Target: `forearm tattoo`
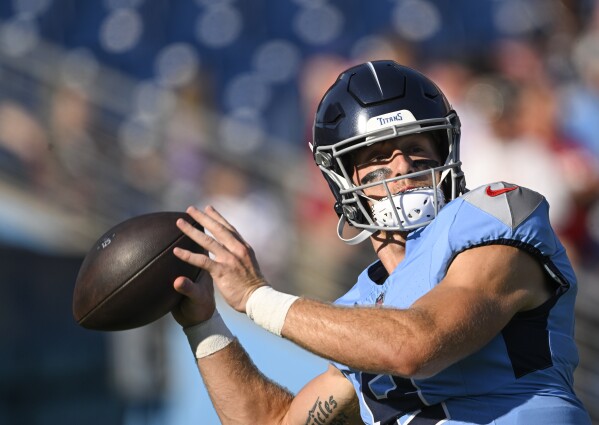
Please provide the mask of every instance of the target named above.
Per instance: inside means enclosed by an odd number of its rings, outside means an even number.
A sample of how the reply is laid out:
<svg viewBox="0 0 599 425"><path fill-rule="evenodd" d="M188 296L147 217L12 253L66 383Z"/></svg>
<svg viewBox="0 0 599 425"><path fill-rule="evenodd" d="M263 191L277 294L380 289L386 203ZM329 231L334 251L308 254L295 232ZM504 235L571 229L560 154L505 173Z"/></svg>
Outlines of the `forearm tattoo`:
<svg viewBox="0 0 599 425"><path fill-rule="evenodd" d="M308 416L305 425L339 425L346 424L349 419L344 413L334 411L338 408L338 403L331 394L328 400L322 401L319 396L316 401L308 413ZM333 413L336 416L333 418Z"/></svg>

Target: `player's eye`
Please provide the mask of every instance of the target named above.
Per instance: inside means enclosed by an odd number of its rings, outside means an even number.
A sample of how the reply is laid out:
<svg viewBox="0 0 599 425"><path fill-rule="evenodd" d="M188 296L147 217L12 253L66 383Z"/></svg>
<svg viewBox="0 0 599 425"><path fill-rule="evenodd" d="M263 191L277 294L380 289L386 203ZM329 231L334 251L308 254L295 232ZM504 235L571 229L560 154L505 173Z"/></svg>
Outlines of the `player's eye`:
<svg viewBox="0 0 599 425"><path fill-rule="evenodd" d="M388 155L382 154L377 154L369 157L367 160L368 163L375 163L384 161L388 159L389 157Z"/></svg>
<svg viewBox="0 0 599 425"><path fill-rule="evenodd" d="M420 170L428 169L433 168L440 166L440 165L436 160L430 159L418 159L420 160L415 160L412 162L415 169Z"/></svg>
<svg viewBox="0 0 599 425"><path fill-rule="evenodd" d="M374 149L366 155L364 159L364 163L375 163L387 161L391 159L394 150L390 149Z"/></svg>
<svg viewBox="0 0 599 425"><path fill-rule="evenodd" d="M413 146L406 147L404 150L404 153L406 153L410 155L421 154L428 152L422 147L417 145L413 145Z"/></svg>

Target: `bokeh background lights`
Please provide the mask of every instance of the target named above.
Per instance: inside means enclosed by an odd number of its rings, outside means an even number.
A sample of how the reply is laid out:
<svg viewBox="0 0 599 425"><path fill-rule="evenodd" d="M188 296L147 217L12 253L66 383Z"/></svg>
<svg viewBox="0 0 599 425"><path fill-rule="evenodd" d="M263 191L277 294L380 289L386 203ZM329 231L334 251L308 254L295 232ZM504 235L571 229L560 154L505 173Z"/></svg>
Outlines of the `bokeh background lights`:
<svg viewBox="0 0 599 425"><path fill-rule="evenodd" d="M268 279L276 289L332 301L354 283L357 272L374 259L369 246L347 247L336 238L332 196L310 157L311 125L317 102L342 69L365 60L392 59L425 72L440 85L460 115L463 126L462 155L469 188L500 179L541 191L550 202L553 224L565 244L580 279L576 330L581 362L576 374L576 391L599 424L598 312L599 292L599 8L594 0L88 0L5 0L0 3L0 363L0 424L218 424L183 334L170 316L137 330L112 333L89 332L77 327L71 315L71 295L80 261L96 239L108 228L133 215L211 203L224 213L254 247ZM265 373L295 391L326 367L326 362L262 331L221 304L224 318Z"/></svg>

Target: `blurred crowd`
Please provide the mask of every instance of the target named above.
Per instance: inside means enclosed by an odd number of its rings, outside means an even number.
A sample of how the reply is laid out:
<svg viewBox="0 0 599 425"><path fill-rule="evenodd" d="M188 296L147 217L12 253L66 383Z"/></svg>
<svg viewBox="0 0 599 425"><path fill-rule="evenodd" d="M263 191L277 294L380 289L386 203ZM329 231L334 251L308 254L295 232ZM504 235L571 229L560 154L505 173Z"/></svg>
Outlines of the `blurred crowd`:
<svg viewBox="0 0 599 425"><path fill-rule="evenodd" d="M599 324L596 303L599 299L599 40L599 7L589 7L584 17L577 6L587 2L550 2L557 16L540 31L530 31L523 36L498 38L483 51L432 55L396 32L386 31L351 55L327 50L307 55L299 65L296 99L288 111L284 102L274 116L281 120L292 120L301 133L284 140L255 127L251 110L238 111L235 119L222 115L210 65L196 68L193 77L173 88L150 82L140 84L114 71L72 55L42 42L22 56L0 48L0 241L5 245L46 252L82 255L105 229L130 216L160 210L181 210L191 204L216 206L253 245L268 279L281 290L332 301L353 284L357 271L374 259L368 247L348 247L337 239L332 195L313 162L308 147L312 117L320 97L342 69L364 60L391 59L423 71L439 84L459 114L462 124L461 156L469 189L498 179L535 189L548 198L552 223L566 246L580 278L578 333L581 362L577 379L580 395L595 418L599 418L599 369L595 361L599 352L595 330ZM136 393L127 387L134 378L121 382L122 391Z"/></svg>

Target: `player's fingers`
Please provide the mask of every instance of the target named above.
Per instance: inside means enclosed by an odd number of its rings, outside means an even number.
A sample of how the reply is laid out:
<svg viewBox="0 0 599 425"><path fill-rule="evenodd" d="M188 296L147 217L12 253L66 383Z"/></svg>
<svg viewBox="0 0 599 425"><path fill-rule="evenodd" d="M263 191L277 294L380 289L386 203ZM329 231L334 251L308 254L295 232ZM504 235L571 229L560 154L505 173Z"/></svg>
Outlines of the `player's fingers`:
<svg viewBox="0 0 599 425"><path fill-rule="evenodd" d="M205 207L205 214L209 216L213 219L221 224L226 228L232 232L238 233L235 227L228 222L213 206L209 205Z"/></svg>
<svg viewBox="0 0 599 425"><path fill-rule="evenodd" d="M189 215L207 230L226 248L232 252L236 253L247 246L239 237L235 229L231 230L232 226L228 225L230 228L224 225L212 217L192 206L190 206L186 211Z"/></svg>
<svg viewBox="0 0 599 425"><path fill-rule="evenodd" d="M193 226L184 219L178 219L176 222L177 227L184 233L199 245L216 256L222 256L228 253L227 249L224 247L217 241L213 238L209 236L205 233Z"/></svg>
<svg viewBox="0 0 599 425"><path fill-rule="evenodd" d="M215 261L211 260L207 255L202 254L194 253L188 250L177 247L176 246L173 250L174 255L186 262L190 264L212 273L218 265Z"/></svg>
<svg viewBox="0 0 599 425"><path fill-rule="evenodd" d="M212 206L208 205L205 209L205 213L219 223L229 230L237 240L247 247L249 247L249 245L235 227L231 224Z"/></svg>
<svg viewBox="0 0 599 425"><path fill-rule="evenodd" d="M199 209L192 205L192 206L187 207L186 212L195 220L203 226L204 226L211 223L215 221L212 217L208 216L205 212Z"/></svg>
<svg viewBox="0 0 599 425"><path fill-rule="evenodd" d="M207 206L204 211L198 210L195 206L191 206L187 208L186 212L199 222L201 225L204 221L203 220L209 219L221 225L231 233L235 235L239 235L237 229L231 224L220 214L211 206Z"/></svg>
<svg viewBox="0 0 599 425"><path fill-rule="evenodd" d="M249 245L234 226L230 223L212 206L208 205L205 209L205 214L216 221L216 222L221 224L225 228L231 232L232 236L236 239L243 245L246 247L249 247Z"/></svg>
<svg viewBox="0 0 599 425"><path fill-rule="evenodd" d="M217 217L211 216L205 212L198 209L194 206L189 206L186 211L191 217L206 229L212 231L211 229L215 226L219 226L225 229L230 233L237 233L236 229L225 220L218 220Z"/></svg>

